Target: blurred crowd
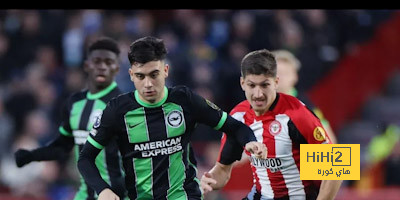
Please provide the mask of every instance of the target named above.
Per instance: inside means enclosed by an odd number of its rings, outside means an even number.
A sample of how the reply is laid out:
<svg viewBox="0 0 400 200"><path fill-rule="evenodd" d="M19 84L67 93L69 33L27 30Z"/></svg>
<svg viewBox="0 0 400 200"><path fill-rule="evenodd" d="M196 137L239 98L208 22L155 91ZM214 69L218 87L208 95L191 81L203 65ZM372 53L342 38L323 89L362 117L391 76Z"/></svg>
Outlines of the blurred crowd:
<svg viewBox="0 0 400 200"><path fill-rule="evenodd" d="M168 50L167 61L170 65L170 75L166 82L168 86L185 84L204 97L214 102L227 112L245 98L239 84L240 72L239 68L241 59L247 52L263 48L271 50L278 49L287 49L298 57L302 65L297 86L298 92L306 92L332 69L341 57L352 52L354 45L362 43L370 39L379 24L390 18L396 10L0 10L0 178L0 192L8 192L13 194L52 199L69 199L75 190L73 186L77 184L79 175L73 162L66 161L33 163L23 168L17 168L14 163L13 152L18 148L32 149L46 144L58 134L58 126L60 122L60 108L68 95L82 89L86 86L82 64L86 56L85 47L98 36L108 36L118 40L121 50L121 69L116 81L123 92L127 92L135 90L128 73L129 63L127 55L131 42L142 36L151 35L164 39ZM212 145L219 140L221 133L200 126L193 137L197 141L207 141ZM199 164L206 168L214 162L216 158L200 151Z"/></svg>

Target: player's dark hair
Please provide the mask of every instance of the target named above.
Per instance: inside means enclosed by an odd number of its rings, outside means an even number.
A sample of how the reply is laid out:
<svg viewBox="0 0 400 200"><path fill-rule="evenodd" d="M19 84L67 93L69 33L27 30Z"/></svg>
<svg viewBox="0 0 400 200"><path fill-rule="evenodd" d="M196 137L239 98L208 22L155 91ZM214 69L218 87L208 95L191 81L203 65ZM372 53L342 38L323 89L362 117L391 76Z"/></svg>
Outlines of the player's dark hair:
<svg viewBox="0 0 400 200"><path fill-rule="evenodd" d="M262 74L273 77L276 77L277 71L277 65L276 60L272 53L266 49L263 49L259 50L253 51L249 53L242 59L241 64L241 73L243 78L247 75L251 74L256 75L260 75Z"/></svg>
<svg viewBox="0 0 400 200"><path fill-rule="evenodd" d="M166 56L167 52L167 50L164 43L162 39L160 39L150 36L146 36L135 41L130 45L130 49L128 53L128 57L131 64L131 65L135 63L139 63L143 64L151 61L155 61L164 60Z"/></svg>
<svg viewBox="0 0 400 200"><path fill-rule="evenodd" d="M96 39L94 42L89 45L87 54L90 55L91 52L95 50L108 50L115 53L118 57L120 53L120 51L119 47L117 43L114 39L107 37L103 37Z"/></svg>

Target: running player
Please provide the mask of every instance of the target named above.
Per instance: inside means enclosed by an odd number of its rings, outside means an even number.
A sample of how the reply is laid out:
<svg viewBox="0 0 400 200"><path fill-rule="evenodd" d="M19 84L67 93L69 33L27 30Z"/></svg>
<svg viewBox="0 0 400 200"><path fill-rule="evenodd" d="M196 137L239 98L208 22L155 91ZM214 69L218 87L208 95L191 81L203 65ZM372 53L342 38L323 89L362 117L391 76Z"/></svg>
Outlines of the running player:
<svg viewBox="0 0 400 200"><path fill-rule="evenodd" d="M18 150L15 154L16 166L21 167L33 161L40 161L57 160L69 154L74 147L75 149L76 162L77 162L80 151L85 143L91 129L96 119L102 112L109 100L121 93L114 79L119 70L119 55L120 51L118 45L114 40L105 37L95 40L88 48L88 55L84 65L84 70L88 75L88 89L82 91L74 94L68 99L63 109L62 122L59 128L60 135L53 141L49 145L30 151L23 149ZM107 182L118 195L123 199L125 191L122 170L120 163L121 160L115 140L110 140L109 145L101 151L95 162L100 172L103 181ZM74 200L94 200L96 197L94 190L87 186L86 182L80 177L81 184L75 196Z"/></svg>
<svg viewBox="0 0 400 200"><path fill-rule="evenodd" d="M165 87L165 80L168 75L169 65L165 63L167 51L164 42L160 39L152 37L144 37L133 42L130 47L130 51L128 55L131 65L129 72L131 79L135 86L136 90L122 95L111 100L104 111L103 115L95 124L81 153L78 163L78 167L82 175L89 185L94 188L99 195L99 200L119 199L101 177L94 164L94 160L100 150L113 138L117 139L119 148L123 158L123 164L126 176L126 185L130 199L172 199L176 200L201 199L202 195L196 175L196 163L190 143L192 133L197 123L203 123L217 130L226 132L229 138L238 142L239 148L243 148L255 154L255 157L261 157L266 155L265 145L256 141L254 134L249 127L231 117L211 102L194 93L188 88L184 86L178 86L170 88Z"/></svg>
<svg viewBox="0 0 400 200"><path fill-rule="evenodd" d="M300 181L300 144L325 144L331 142L319 120L302 102L292 96L277 92L278 82L276 61L272 53L265 49L251 52L244 57L241 63L241 76L240 81L247 100L239 103L231 112L232 117L248 125L254 132L258 141L264 143L268 148L268 159L257 158L246 152L250 157L251 165L253 172L254 185L245 199L317 199L334 199L342 181ZM223 135L221 146L220 156L214 167L203 175L201 179L201 187L205 193L222 187L228 182L234 161L241 159L243 149L236 142Z"/></svg>

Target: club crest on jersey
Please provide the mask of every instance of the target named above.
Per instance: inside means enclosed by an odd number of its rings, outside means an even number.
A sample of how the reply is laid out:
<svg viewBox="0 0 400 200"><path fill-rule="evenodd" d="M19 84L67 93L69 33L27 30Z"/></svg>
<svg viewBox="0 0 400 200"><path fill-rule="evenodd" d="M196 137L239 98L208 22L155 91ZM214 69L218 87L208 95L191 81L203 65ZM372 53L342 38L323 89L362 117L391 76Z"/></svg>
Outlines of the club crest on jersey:
<svg viewBox="0 0 400 200"><path fill-rule="evenodd" d="M315 128L313 132L313 134L314 138L318 141L324 141L326 138L325 132L323 128L318 126L318 127Z"/></svg>
<svg viewBox="0 0 400 200"><path fill-rule="evenodd" d="M280 122L276 120L274 120L269 126L269 130L270 134L274 136L278 135L281 131L282 127Z"/></svg>
<svg viewBox="0 0 400 200"><path fill-rule="evenodd" d="M174 110L170 112L167 116L167 121L169 125L170 126L176 128L180 126L183 122L183 114L182 112L177 110Z"/></svg>
<svg viewBox="0 0 400 200"><path fill-rule="evenodd" d="M93 128L98 128L100 125L102 115L102 111L96 118L94 124L93 123Z"/></svg>

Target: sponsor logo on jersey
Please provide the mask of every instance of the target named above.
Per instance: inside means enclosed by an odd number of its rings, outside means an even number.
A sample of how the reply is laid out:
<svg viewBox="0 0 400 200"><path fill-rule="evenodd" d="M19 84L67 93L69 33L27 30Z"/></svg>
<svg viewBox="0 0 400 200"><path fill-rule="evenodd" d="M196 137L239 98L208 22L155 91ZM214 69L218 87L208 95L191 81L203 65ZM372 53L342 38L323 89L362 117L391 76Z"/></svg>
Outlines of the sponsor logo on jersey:
<svg viewBox="0 0 400 200"><path fill-rule="evenodd" d="M279 121L276 120L272 122L271 123L269 127L269 131L271 135L275 136L277 135L281 132L282 126Z"/></svg>
<svg viewBox="0 0 400 200"><path fill-rule="evenodd" d="M250 159L251 162L253 166L258 167L263 167L268 168L272 173L282 170L283 168L281 159L277 158L272 158L262 159L251 156Z"/></svg>
<svg viewBox="0 0 400 200"><path fill-rule="evenodd" d="M89 134L89 132L84 130L73 130L73 133L75 144L80 145L84 145L86 142L87 138Z"/></svg>
<svg viewBox="0 0 400 200"><path fill-rule="evenodd" d="M212 102L206 99L206 103L212 108L219 111L220 110L221 110L219 107Z"/></svg>
<svg viewBox="0 0 400 200"><path fill-rule="evenodd" d="M181 139L181 137L177 137L175 138L171 138L164 140L149 142L137 144L134 145L134 150L140 152L142 158L151 157L162 155L169 155L182 150Z"/></svg>
<svg viewBox="0 0 400 200"><path fill-rule="evenodd" d="M170 112L167 116L167 121L169 125L170 126L176 128L180 126L181 124L182 126L183 120L183 116L182 112L177 110L174 110Z"/></svg>
<svg viewBox="0 0 400 200"><path fill-rule="evenodd" d="M91 136L95 137L97 133L97 131L94 127L93 129L89 131L90 135L93 135Z"/></svg>
<svg viewBox="0 0 400 200"><path fill-rule="evenodd" d="M315 128L313 132L313 134L314 138L318 141L324 141L326 138L325 132L323 128L318 126L318 127Z"/></svg>

